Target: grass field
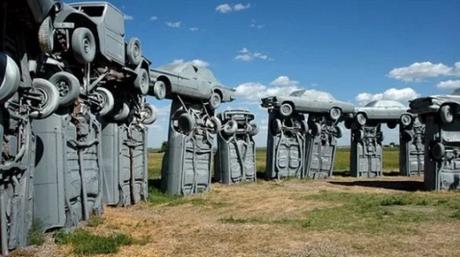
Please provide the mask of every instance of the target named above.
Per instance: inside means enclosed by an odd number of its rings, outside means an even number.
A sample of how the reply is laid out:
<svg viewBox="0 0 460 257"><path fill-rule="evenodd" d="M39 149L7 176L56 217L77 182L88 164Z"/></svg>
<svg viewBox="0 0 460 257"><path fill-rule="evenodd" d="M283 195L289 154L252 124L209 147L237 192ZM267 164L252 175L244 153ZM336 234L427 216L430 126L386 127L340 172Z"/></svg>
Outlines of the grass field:
<svg viewBox="0 0 460 257"><path fill-rule="evenodd" d="M384 160L383 167L386 172L397 172L399 169L399 149L395 148L386 148L384 151ZM337 175L341 175L348 171L349 171L349 163L350 153L349 149L341 148L337 150L335 163L334 170ZM151 152L153 153L149 153L149 174L150 178L157 178L161 176L161 164L163 156L163 153L155 153ZM266 164L266 149L257 149L256 156L256 163L258 172L264 172Z"/></svg>
<svg viewBox="0 0 460 257"><path fill-rule="evenodd" d="M392 176L373 179L358 179L345 176L336 176L332 179L318 181L289 179L281 181L271 181L259 180L255 183L247 183L229 186L213 183L211 192L188 197L175 197L164 195L150 182L148 202L128 208L106 208L102 218L93 217L82 227L72 232L59 231L46 237L43 244L14 252L13 256L59 257L64 256L109 256L113 257L136 256L164 256L211 257L218 256L303 257L386 256L403 257L460 256L460 192L423 192L422 177L402 177ZM155 179L159 178L162 154L150 153L149 158L150 178ZM387 170L397 170L397 151L386 149L385 166ZM348 150L339 150L335 167L348 171ZM265 151L260 148L258 152L257 165L259 171L264 170Z"/></svg>

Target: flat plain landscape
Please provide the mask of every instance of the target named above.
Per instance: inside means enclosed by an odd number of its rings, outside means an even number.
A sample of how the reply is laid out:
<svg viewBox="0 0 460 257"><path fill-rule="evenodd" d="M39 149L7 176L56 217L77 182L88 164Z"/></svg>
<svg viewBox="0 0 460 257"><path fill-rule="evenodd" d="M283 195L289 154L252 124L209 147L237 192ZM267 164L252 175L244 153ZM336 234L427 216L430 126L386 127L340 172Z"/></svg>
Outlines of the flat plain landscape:
<svg viewBox="0 0 460 257"><path fill-rule="evenodd" d="M149 167L151 184L149 201L129 208L106 208L103 218L92 217L85 226L69 233L64 232L50 233L35 246L15 252L13 256L91 256L184 256L351 256L460 256L460 192L423 192L422 177L409 178L396 176L398 165L398 151L386 149L385 168L387 176L375 179L358 179L347 177L345 172L338 172L335 177L325 181L301 181L293 179L282 181L266 181L259 179L257 183L226 186L214 184L210 193L185 198L169 197L162 194L154 186L158 184L158 179L162 154L151 152ZM335 168L340 171L348 171L348 150L339 150ZM265 153L259 149L257 161L258 170L263 172Z"/></svg>

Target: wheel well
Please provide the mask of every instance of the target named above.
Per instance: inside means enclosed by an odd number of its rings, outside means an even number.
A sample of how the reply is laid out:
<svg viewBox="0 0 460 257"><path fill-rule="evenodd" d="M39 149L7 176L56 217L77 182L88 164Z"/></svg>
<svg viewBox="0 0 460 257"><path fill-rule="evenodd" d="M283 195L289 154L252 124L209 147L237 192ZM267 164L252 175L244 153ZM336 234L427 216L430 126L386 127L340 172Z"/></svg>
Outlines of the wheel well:
<svg viewBox="0 0 460 257"><path fill-rule="evenodd" d="M159 76L157 79L157 81L160 81L164 83L166 87L166 92L168 96L171 92L171 83L169 79L165 76Z"/></svg>
<svg viewBox="0 0 460 257"><path fill-rule="evenodd" d="M283 101L281 105L286 104L288 104L292 106L294 112L295 107L294 103L291 101L284 101L284 103Z"/></svg>
<svg viewBox="0 0 460 257"><path fill-rule="evenodd" d="M219 89L215 89L212 91L216 93L220 96L221 100L223 100L223 94L221 90Z"/></svg>

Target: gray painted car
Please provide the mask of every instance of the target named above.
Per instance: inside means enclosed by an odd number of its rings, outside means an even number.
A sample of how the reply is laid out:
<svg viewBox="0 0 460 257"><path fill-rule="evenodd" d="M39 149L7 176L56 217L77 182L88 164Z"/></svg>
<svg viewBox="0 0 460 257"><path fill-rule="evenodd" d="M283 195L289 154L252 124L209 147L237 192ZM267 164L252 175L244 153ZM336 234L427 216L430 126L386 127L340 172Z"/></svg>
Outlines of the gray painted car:
<svg viewBox="0 0 460 257"><path fill-rule="evenodd" d="M212 109L216 109L222 102L229 102L234 100L234 90L224 86L219 82L208 68L202 67L195 65L191 62L187 62L183 63L176 63L165 65L150 71L152 84L151 90L157 99L162 99L166 98L170 99L174 99L178 96L195 100L202 100L207 101L209 105Z"/></svg>
<svg viewBox="0 0 460 257"><path fill-rule="evenodd" d="M355 112L354 118L355 122L361 126L365 126L368 121L383 123L387 123L389 128L395 128L398 124L400 122L404 124L409 124L413 122L413 116L408 112L408 108L399 102L391 100L377 100L369 103L363 107L356 107ZM345 123L347 128L350 128L352 121L350 120Z"/></svg>
<svg viewBox="0 0 460 257"><path fill-rule="evenodd" d="M290 96L274 96L262 98L262 107L279 109L281 115L287 117L291 115L294 111L302 113L328 113L333 120L338 120L345 114L349 114L354 112L354 106L350 103L339 101L332 98L328 99L323 98L319 97L307 97L303 96L305 90L294 91Z"/></svg>

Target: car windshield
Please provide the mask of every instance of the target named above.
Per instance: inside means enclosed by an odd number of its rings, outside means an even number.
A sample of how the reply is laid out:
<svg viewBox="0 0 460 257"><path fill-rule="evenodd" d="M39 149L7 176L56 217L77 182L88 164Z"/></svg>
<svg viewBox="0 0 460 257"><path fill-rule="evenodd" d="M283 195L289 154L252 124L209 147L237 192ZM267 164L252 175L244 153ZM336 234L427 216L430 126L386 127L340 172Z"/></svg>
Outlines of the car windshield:
<svg viewBox="0 0 460 257"><path fill-rule="evenodd" d="M298 90L293 92L289 95L295 97L300 97L304 95L305 91L306 90Z"/></svg>

